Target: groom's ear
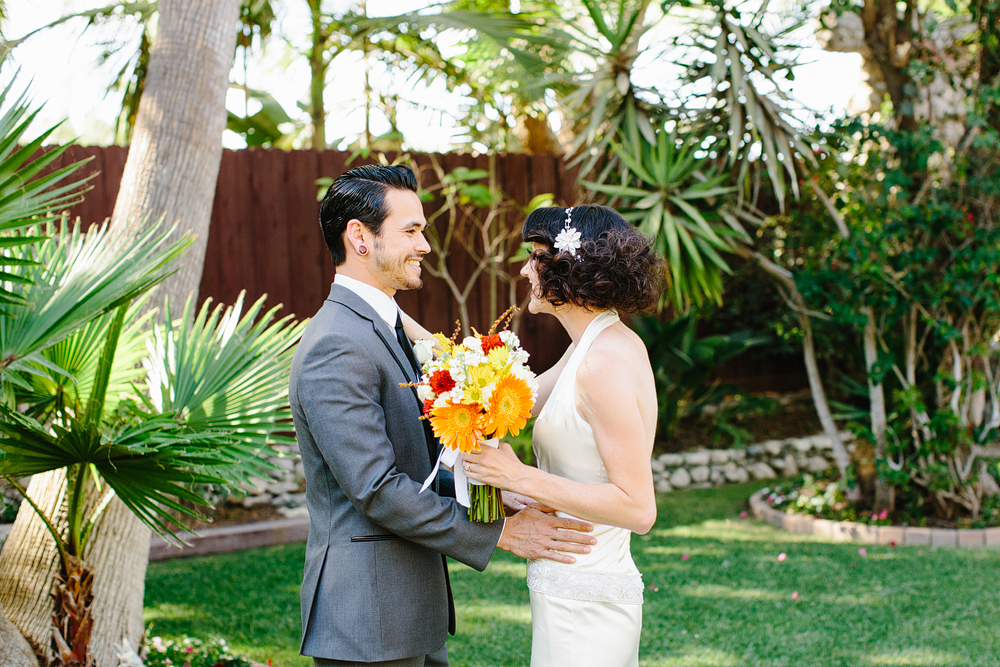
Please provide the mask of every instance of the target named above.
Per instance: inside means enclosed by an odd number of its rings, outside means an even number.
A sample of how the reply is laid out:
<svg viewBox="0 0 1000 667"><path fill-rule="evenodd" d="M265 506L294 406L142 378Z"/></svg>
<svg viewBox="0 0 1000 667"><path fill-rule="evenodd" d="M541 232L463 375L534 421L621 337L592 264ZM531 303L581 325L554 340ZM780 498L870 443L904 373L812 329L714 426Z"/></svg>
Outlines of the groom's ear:
<svg viewBox="0 0 1000 667"><path fill-rule="evenodd" d="M365 237L368 231L364 224L359 219L351 219L347 224L344 232L345 246L350 245L357 254L359 246L365 245Z"/></svg>

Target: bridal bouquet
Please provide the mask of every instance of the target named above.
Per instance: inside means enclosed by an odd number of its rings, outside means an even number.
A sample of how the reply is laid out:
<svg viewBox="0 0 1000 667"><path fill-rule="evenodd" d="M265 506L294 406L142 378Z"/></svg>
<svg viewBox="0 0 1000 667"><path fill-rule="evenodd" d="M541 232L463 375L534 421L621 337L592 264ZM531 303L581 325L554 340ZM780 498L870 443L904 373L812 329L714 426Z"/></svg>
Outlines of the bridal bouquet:
<svg viewBox="0 0 1000 667"><path fill-rule="evenodd" d="M427 489L442 462L454 468L457 500L468 508L473 521L489 522L504 516L499 489L466 479L461 464L460 452L472 451L480 441L492 438L486 445L497 446L497 439L507 434L518 435L530 416L537 392L536 376L526 365L529 354L521 348L518 337L506 328L498 333L492 333L512 312L508 311L493 326L487 335L476 333L457 343L457 335L449 339L438 333L431 339L415 342L415 354L422 367L422 379L416 386L424 405L423 412L443 446L441 456L421 490Z"/></svg>

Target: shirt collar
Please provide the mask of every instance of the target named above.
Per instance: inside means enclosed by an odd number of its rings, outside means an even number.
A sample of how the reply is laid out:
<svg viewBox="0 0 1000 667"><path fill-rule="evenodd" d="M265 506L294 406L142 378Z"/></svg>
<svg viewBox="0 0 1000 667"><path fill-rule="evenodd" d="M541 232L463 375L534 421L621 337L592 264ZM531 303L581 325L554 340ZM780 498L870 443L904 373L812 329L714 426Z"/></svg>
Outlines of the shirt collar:
<svg viewBox="0 0 1000 667"><path fill-rule="evenodd" d="M399 309L394 299L377 288L345 275L337 273L334 279L334 284L340 285L356 294L372 307L376 312L388 325L390 329L394 328L398 317Z"/></svg>

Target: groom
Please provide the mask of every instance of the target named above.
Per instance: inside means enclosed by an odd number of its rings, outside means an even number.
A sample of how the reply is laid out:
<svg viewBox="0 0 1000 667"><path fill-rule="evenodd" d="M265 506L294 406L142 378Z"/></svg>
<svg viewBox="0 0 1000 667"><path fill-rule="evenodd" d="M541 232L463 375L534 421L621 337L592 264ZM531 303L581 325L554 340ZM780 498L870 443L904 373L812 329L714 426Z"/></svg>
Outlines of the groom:
<svg viewBox="0 0 1000 667"><path fill-rule="evenodd" d="M321 666L372 664L413 667L447 665L446 631L454 633L455 621L445 555L483 571L496 547L526 558L544 558L571 563L570 553L586 553L594 538L576 531L590 531L590 525L529 509L489 524L470 522L464 509L437 487L420 494L420 484L430 473L437 456L437 444L419 419L422 407L413 388L399 385L417 380L417 367L393 297L396 291L422 287L420 260L430 249L422 233L426 225L414 175L407 167L369 165L355 168L337 178L321 203L320 222L337 271L329 297L305 330L292 362L289 395L305 474L310 523L301 596L303 635L301 651Z"/></svg>

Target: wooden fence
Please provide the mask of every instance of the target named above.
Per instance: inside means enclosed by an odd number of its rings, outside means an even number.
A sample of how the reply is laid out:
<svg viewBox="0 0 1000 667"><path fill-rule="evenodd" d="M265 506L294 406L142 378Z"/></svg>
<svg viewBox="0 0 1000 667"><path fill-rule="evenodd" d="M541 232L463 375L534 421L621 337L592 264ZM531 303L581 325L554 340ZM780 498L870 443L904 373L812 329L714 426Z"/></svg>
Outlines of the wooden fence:
<svg viewBox="0 0 1000 667"><path fill-rule="evenodd" d="M315 313L327 295L335 272L318 224L317 178L334 178L348 168L349 153L333 151L252 149L223 152L211 221L200 298L211 297L218 302L232 303L243 289L249 302L266 293L269 306L281 304L285 312L302 319ZM557 156L512 154L496 158L498 186L522 207L536 195L551 192L559 204L580 203L575 174ZM60 165L88 157L92 158L82 172L96 174L83 201L69 210L86 225L105 220L111 215L128 151L122 147L73 147L60 158ZM793 359L736 359L718 372L719 380L738 383L751 390L786 390L806 387L801 363ZM433 331L451 332L458 317L457 307L445 283L424 271L424 289L396 294L400 306ZM548 368L558 359L569 340L554 318L525 315L521 320L519 333L536 369ZM470 302L470 324L481 330L489 326L487 281L481 280ZM460 166L487 169L489 157L463 154L444 154L435 156L446 172ZM449 261L461 284L473 268L472 260L461 253ZM436 181L433 171L426 169L420 174L425 188ZM418 166L430 164L430 155L413 155ZM435 211L441 202L427 202L425 213ZM522 281L518 294L525 295L526 281ZM521 224L522 218L517 216L510 224Z"/></svg>

